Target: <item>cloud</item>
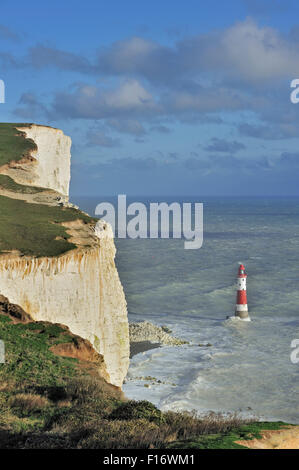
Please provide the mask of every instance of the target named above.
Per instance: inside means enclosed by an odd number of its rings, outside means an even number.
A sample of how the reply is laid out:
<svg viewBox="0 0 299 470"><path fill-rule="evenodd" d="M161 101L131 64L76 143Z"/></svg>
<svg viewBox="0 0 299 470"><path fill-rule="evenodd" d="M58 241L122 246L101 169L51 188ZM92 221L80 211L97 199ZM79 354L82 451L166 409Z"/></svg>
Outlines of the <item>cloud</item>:
<svg viewBox="0 0 299 470"><path fill-rule="evenodd" d="M132 191L132 184L136 183L139 191L149 191L148 194L153 194L153 187L156 194L167 194L167 190L175 185L179 187L183 194L190 194L189 190L192 188L192 193L197 194L195 183L202 188L204 183L206 189L211 188L214 193L216 185L220 195L224 187L227 194L235 193L240 184L246 194L251 188L253 195L257 184L259 190L270 188L274 191L277 186L277 181L281 181L281 174L287 180L295 180L299 166L299 152L282 153L279 157L270 157L266 155L239 157L227 154L223 155L217 154L208 155L192 152L192 156L188 158L184 155L173 154L174 159L169 153L156 152L149 156L112 158L105 162L101 161L95 162L82 168L82 172L95 180L100 177L105 180L105 175L109 175L111 183L116 185L116 191L119 191L119 187L128 194ZM286 195L290 189L285 186ZM269 184L265 187L265 179ZM110 184L108 188L111 191Z"/></svg>
<svg viewBox="0 0 299 470"><path fill-rule="evenodd" d="M138 158L126 157L128 158L117 159L119 160L115 159L112 162L113 166L114 165L134 171L147 171L155 169L157 166L157 162L155 158L151 157L143 158L144 159Z"/></svg>
<svg viewBox="0 0 299 470"><path fill-rule="evenodd" d="M101 173L113 174L115 173L119 174L122 170L128 170L132 172L147 172L155 169L159 165L156 159L152 157L141 158L131 157L124 157L122 158L114 158L109 160L104 163L98 163L96 166Z"/></svg>
<svg viewBox="0 0 299 470"><path fill-rule="evenodd" d="M286 168L295 167L299 167L299 152L283 152L280 157L278 161L278 164L284 166L288 167Z"/></svg>
<svg viewBox="0 0 299 470"><path fill-rule="evenodd" d="M151 131L157 132L163 134L167 134L171 133L171 130L167 127L163 125L155 125L150 128Z"/></svg>
<svg viewBox="0 0 299 470"><path fill-rule="evenodd" d="M270 27L260 26L252 19L246 19L227 28L183 38L172 45L165 45L159 42L136 36L117 41L98 50L95 59L91 60L79 54L39 44L30 49L25 61L17 61L9 55L0 52L0 61L7 65L20 67L22 63L40 70L50 66L68 72L85 74L89 78L68 89L55 91L53 100L47 111L51 119L70 118L103 120L106 126L118 132L134 135L138 140L149 132L169 133L167 126L156 124L166 119L189 124L221 124L223 120L222 112L251 111L261 124L239 124L239 134L267 140L299 137L299 132L294 124L299 119L299 105L297 110L289 101L290 90L288 80L299 75L299 51L294 40L295 29L288 35ZM108 87L104 81L91 83L99 77L110 77L114 87ZM19 115L30 113L30 103L16 110ZM210 151L220 152L221 143L210 143ZM236 153L237 147L227 147L226 153Z"/></svg>
<svg viewBox="0 0 299 470"><path fill-rule="evenodd" d="M192 93L188 91L166 91L161 95L154 94L136 79L127 79L113 89L107 89L101 85L93 86L86 84L76 85L74 91L56 92L52 108L53 117L63 117L93 119L106 119L107 125L119 131L133 134L139 136L146 132L139 119L148 120L173 116L186 122L195 122L200 120L204 123L213 122L218 123L223 122L217 116L208 118L206 113L216 113L222 111L233 111L246 109L251 106L251 102L246 94L226 88L218 89L217 94L213 88L204 88L199 86ZM154 124L150 129L162 133L169 132L168 127Z"/></svg>
<svg viewBox="0 0 299 470"><path fill-rule="evenodd" d="M239 22L224 30L192 38L180 44L181 54L190 62L194 59L194 67L203 67L207 71L219 70L221 74L246 83L257 83L261 81L268 81L271 88L271 81L295 75L299 72L299 52L295 43L273 28L267 27L259 27L251 18L245 21ZM195 51L199 51L196 58Z"/></svg>
<svg viewBox="0 0 299 470"><path fill-rule="evenodd" d="M154 86L172 87L181 86L183 82L196 85L202 74L208 79L215 71L221 72L217 79L218 84L225 79L248 83L268 82L270 88L275 80L299 75L299 51L292 37L284 34L273 28L265 26L260 26L252 19L248 19L238 22L227 28L185 38L176 42L173 46L166 46L158 42L140 37L133 37L117 41L108 46L99 49L96 60L92 61L81 55L38 44L30 49L27 60L33 67L39 68L52 66L63 70L74 71L94 75L102 74L130 78L145 79Z"/></svg>
<svg viewBox="0 0 299 470"><path fill-rule="evenodd" d="M49 117L47 107L40 101L38 99L35 94L31 92L27 92L22 94L18 104L20 105L14 110L14 114L22 118L30 121L36 118L40 118L40 116L44 116Z"/></svg>
<svg viewBox="0 0 299 470"><path fill-rule="evenodd" d="M120 142L118 138L113 138L106 134L105 129L101 128L99 129L92 129L87 132L87 145L90 146L97 146L111 148L120 146Z"/></svg>
<svg viewBox="0 0 299 470"><path fill-rule="evenodd" d="M184 162L184 166L186 169L191 171L205 169L210 168L211 164L207 159L201 159L192 157L187 159Z"/></svg>
<svg viewBox="0 0 299 470"><path fill-rule="evenodd" d="M106 121L107 126L121 133L131 134L137 136L141 136L146 134L146 131L142 124L138 121L133 119L118 119L114 118L116 119L110 119Z"/></svg>
<svg viewBox="0 0 299 470"><path fill-rule="evenodd" d="M212 137L210 144L206 147L205 148L206 151L214 152L218 152L235 153L246 148L245 145L239 142L235 141L228 141L224 139L220 139L216 137L214 137L213 139Z"/></svg>
<svg viewBox="0 0 299 470"><path fill-rule="evenodd" d="M178 59L176 50L153 41L139 37L134 37L116 42L110 46L99 51L98 58L98 67L101 72L110 75L135 75L143 77L154 83L160 82L164 83L178 74L181 75L180 66Z"/></svg>
<svg viewBox="0 0 299 470"><path fill-rule="evenodd" d="M252 104L247 94L227 87L220 87L216 90L213 86L207 87L198 86L191 91L187 90L177 90L167 92L161 96L161 105L170 113L177 115L184 114L200 113L203 114L241 110L251 108Z"/></svg>
<svg viewBox="0 0 299 470"><path fill-rule="evenodd" d="M131 115L136 116L153 114L157 109L157 105L151 94L136 80L125 80L119 87L112 89L105 89L98 87L87 85L81 85L77 87L74 92L57 92L55 98L53 105L53 111L61 117L67 117L91 119L96 119L111 118Z"/></svg>
<svg viewBox="0 0 299 470"><path fill-rule="evenodd" d="M206 88L199 86L192 93L188 91L166 91L161 95L155 94L138 81L134 79L129 79L122 82L113 89L108 89L102 85L94 86L87 84L76 85L73 91L62 91L56 93L52 106L51 113L54 119L61 118L106 119L107 125L119 131L133 134L139 136L147 132L140 120L154 122L156 118L172 118L179 119L183 122L193 123L197 122L206 123L210 122L219 123L223 121L216 116L213 120L213 114L223 111L227 112L247 109L252 104L247 94L227 88L218 89L217 94L213 88ZM168 133L169 129L165 126L152 124L151 131L163 133ZM206 116L212 113L212 117Z"/></svg>
<svg viewBox="0 0 299 470"><path fill-rule="evenodd" d="M0 51L0 63L2 68L18 68L23 67L11 53L3 52Z"/></svg>
<svg viewBox="0 0 299 470"><path fill-rule="evenodd" d="M247 137L251 137L259 139L270 140L278 140L291 138L299 136L299 130L297 125L292 123L282 123L274 125L254 125L246 123L241 123L238 127L240 134Z"/></svg>
<svg viewBox="0 0 299 470"><path fill-rule="evenodd" d="M251 18L237 23L226 29L202 34L178 41L174 47L165 46L156 42L136 37L116 42L98 53L98 67L101 72L110 75L138 75L148 80L152 83L171 84L191 77L194 81L202 72L206 74L219 70L221 74L238 80L242 79L246 83L273 80L284 77L295 76L299 71L299 52L293 41L273 28L264 26L260 28Z"/></svg>
<svg viewBox="0 0 299 470"><path fill-rule="evenodd" d="M243 4L244 3L248 11L253 14L258 16L276 12L283 12L287 10L292 2L288 0L243 0Z"/></svg>
<svg viewBox="0 0 299 470"><path fill-rule="evenodd" d="M0 39L5 40L16 42L17 42L20 40L19 35L6 26L2 24L0 24Z"/></svg>
<svg viewBox="0 0 299 470"><path fill-rule="evenodd" d="M184 167L192 172L194 171L209 170L209 173L214 172L212 173L222 172L225 170L229 171L229 172L253 170L261 169L266 170L270 168L270 166L268 158L264 156L257 158L238 158L232 155L218 156L220 155L211 155L211 156L202 158L202 157L197 158L193 157L189 158L184 161Z"/></svg>
<svg viewBox="0 0 299 470"><path fill-rule="evenodd" d="M173 160L178 160L179 156L180 155L176 152L169 152L168 155L169 158Z"/></svg>
<svg viewBox="0 0 299 470"><path fill-rule="evenodd" d="M93 73L95 72L94 68L85 57L69 52L61 50L55 48L47 47L41 44L37 44L36 46L30 48L28 53L27 62L35 68L39 69L47 67L54 67L66 71L74 71L84 73Z"/></svg>

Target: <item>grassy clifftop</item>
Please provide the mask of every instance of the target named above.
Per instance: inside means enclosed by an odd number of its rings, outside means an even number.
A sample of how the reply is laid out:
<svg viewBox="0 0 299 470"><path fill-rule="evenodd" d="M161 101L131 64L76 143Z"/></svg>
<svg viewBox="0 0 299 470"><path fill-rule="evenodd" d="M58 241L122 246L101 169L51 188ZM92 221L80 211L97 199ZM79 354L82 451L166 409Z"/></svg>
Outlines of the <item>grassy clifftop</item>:
<svg viewBox="0 0 299 470"><path fill-rule="evenodd" d="M12 199L8 197L0 196L0 253L12 250L19 250L22 254L39 257L44 256L57 256L70 250L77 246L67 240L71 237L60 223L72 221L79 219L86 223L93 223L93 219L76 209L70 208L64 208L57 206L50 206L39 204L32 204L16 199Z"/></svg>

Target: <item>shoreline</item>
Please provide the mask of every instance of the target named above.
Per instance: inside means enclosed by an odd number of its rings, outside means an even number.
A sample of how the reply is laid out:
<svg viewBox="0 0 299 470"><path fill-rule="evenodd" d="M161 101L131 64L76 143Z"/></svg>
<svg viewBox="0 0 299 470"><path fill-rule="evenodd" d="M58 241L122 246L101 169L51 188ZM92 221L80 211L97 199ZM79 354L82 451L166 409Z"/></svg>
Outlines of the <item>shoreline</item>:
<svg viewBox="0 0 299 470"><path fill-rule="evenodd" d="M140 322L129 322L130 351L130 359L139 353L158 348L162 347L164 345L176 346L184 344L188 344L188 342L175 337L171 335L171 330L165 326L159 326L152 323L148 321L142 321Z"/></svg>
<svg viewBox="0 0 299 470"><path fill-rule="evenodd" d="M138 354L150 350L162 347L161 343L154 343L150 341L146 340L142 341L134 341L130 342L130 359L131 359Z"/></svg>

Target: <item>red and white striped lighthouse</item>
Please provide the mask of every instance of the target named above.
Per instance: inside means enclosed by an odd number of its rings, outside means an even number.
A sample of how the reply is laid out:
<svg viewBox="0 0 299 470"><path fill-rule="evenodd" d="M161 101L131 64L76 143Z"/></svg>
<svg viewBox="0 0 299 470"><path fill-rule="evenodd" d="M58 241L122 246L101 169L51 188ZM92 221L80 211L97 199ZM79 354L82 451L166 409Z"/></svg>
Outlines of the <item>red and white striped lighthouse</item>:
<svg viewBox="0 0 299 470"><path fill-rule="evenodd" d="M240 264L238 274L237 289L238 287L237 294L235 313L235 317L236 316L243 320L250 320L248 313L247 297L246 288L246 281L247 275L245 271L245 268L243 264Z"/></svg>

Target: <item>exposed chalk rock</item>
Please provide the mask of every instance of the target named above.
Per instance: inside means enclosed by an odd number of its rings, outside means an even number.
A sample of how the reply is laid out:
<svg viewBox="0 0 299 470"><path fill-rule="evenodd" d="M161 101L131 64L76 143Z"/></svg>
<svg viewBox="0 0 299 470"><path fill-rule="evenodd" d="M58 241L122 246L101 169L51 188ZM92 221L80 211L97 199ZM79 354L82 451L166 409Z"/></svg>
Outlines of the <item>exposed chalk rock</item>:
<svg viewBox="0 0 299 470"><path fill-rule="evenodd" d="M27 127L17 127L18 130L25 133L26 137L32 139L37 146L37 150L31 151L30 155L17 162L12 162L6 165L5 168L1 168L1 173L9 176L19 184L49 188L60 193L68 198L69 194L71 150L71 139L58 129L33 124Z"/></svg>
<svg viewBox="0 0 299 470"><path fill-rule="evenodd" d="M123 290L114 261L116 251L113 238L107 235L113 229L103 221L99 221L98 227L102 227L102 231L106 235L96 241L91 239L92 247L82 247L58 257L50 258L35 258L12 256L0 256L0 279L1 293L10 299L10 302L21 306L33 319L65 324L70 328L71 332L89 340L96 350L103 355L110 381L114 385L121 386L129 365L129 335L126 302Z"/></svg>

